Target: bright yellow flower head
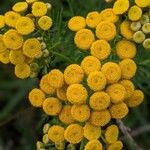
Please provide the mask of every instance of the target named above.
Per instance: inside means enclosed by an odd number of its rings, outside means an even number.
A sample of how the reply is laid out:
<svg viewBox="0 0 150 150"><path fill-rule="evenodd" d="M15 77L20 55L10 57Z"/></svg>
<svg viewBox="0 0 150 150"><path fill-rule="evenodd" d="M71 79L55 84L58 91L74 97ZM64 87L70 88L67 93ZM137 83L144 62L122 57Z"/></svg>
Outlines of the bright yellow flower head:
<svg viewBox="0 0 150 150"><path fill-rule="evenodd" d="M5 25L5 17L2 15L0 15L0 29L4 27Z"/></svg>
<svg viewBox="0 0 150 150"><path fill-rule="evenodd" d="M9 58L10 50L6 50L0 53L0 62L2 62L4 64L8 64L10 62Z"/></svg>
<svg viewBox="0 0 150 150"><path fill-rule="evenodd" d="M59 114L62 108L62 104L61 103L58 99L53 97L48 97L50 98L45 99L43 103L43 109L46 114L51 116L55 116Z"/></svg>
<svg viewBox="0 0 150 150"><path fill-rule="evenodd" d="M85 146L85 149L83 150L103 150L102 144L98 141L100 140L93 140L89 141Z"/></svg>
<svg viewBox="0 0 150 150"><path fill-rule="evenodd" d="M3 36L1 34L0 36L0 53L6 51L7 47L5 45L3 40Z"/></svg>
<svg viewBox="0 0 150 150"><path fill-rule="evenodd" d="M85 18L80 16L75 16L71 18L68 23L68 28L73 31L78 31L84 28L85 28L86 25Z"/></svg>
<svg viewBox="0 0 150 150"><path fill-rule="evenodd" d="M18 12L18 13L23 12L27 10L28 6L27 2L17 2L12 8L13 11Z"/></svg>
<svg viewBox="0 0 150 150"><path fill-rule="evenodd" d="M123 143L120 141L116 141L116 142L110 145L109 145L107 150L122 150L123 146Z"/></svg>
<svg viewBox="0 0 150 150"><path fill-rule="evenodd" d="M63 101L67 101L67 96L66 96L68 85L64 85L63 87L57 89L56 93L58 98Z"/></svg>
<svg viewBox="0 0 150 150"><path fill-rule="evenodd" d="M135 0L135 3L140 7L148 7L150 5L150 1L148 0Z"/></svg>
<svg viewBox="0 0 150 150"><path fill-rule="evenodd" d="M29 94L29 100L31 104L35 107L41 107L43 103L43 102L45 99L45 94L39 89L35 88L31 90Z"/></svg>
<svg viewBox="0 0 150 150"><path fill-rule="evenodd" d="M80 30L76 33L76 34L74 38L74 41L77 47L83 50L87 50L91 47L92 43L96 40L95 39L94 35L92 31L88 29L82 29Z"/></svg>

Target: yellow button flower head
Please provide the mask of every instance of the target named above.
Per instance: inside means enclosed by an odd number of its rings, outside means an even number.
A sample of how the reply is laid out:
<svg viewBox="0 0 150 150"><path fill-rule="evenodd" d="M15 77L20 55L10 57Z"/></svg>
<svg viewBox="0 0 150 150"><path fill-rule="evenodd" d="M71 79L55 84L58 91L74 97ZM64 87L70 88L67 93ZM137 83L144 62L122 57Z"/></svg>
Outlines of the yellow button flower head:
<svg viewBox="0 0 150 150"><path fill-rule="evenodd" d="M118 0L114 3L113 10L115 14L119 14L119 15L124 13L128 10L129 6L129 0Z"/></svg>
<svg viewBox="0 0 150 150"><path fill-rule="evenodd" d="M17 20L21 17L20 14L17 13L12 11L9 11L5 13L5 21L6 25L10 26L11 27L15 27Z"/></svg>
<svg viewBox="0 0 150 150"><path fill-rule="evenodd" d="M61 88L64 84L64 78L63 74L60 70L56 69L51 70L48 74L48 81L49 85L55 88Z"/></svg>
<svg viewBox="0 0 150 150"><path fill-rule="evenodd" d="M0 53L5 51L7 48L4 43L3 38L2 34L1 36L0 34Z"/></svg>
<svg viewBox="0 0 150 150"><path fill-rule="evenodd" d="M57 89L56 93L58 98L63 101L67 101L67 96L66 95L68 86L66 85L65 85L62 87Z"/></svg>
<svg viewBox="0 0 150 150"><path fill-rule="evenodd" d="M136 64L133 60L129 59L125 59L123 60L119 63L119 67L120 66L122 73L122 78L126 79L130 79L135 76L137 68Z"/></svg>
<svg viewBox="0 0 150 150"><path fill-rule="evenodd" d="M140 19L142 15L142 9L139 7L135 5L131 7L128 12L128 16L131 21L136 21Z"/></svg>
<svg viewBox="0 0 150 150"><path fill-rule="evenodd" d="M64 123L65 124L70 124L74 122L74 120L71 114L71 107L72 109L71 105L64 105L64 106L61 111L59 115L59 117L60 121Z"/></svg>
<svg viewBox="0 0 150 150"><path fill-rule="evenodd" d="M30 66L28 64L24 63L22 64L17 64L15 67L15 75L19 78L23 79L29 77L31 73Z"/></svg>
<svg viewBox="0 0 150 150"><path fill-rule="evenodd" d="M87 56L82 60L81 65L81 66L84 71L87 75L94 71L99 71L101 68L101 63L96 57L92 56Z"/></svg>
<svg viewBox="0 0 150 150"><path fill-rule="evenodd" d="M35 107L41 107L43 103L43 102L45 99L45 94L43 93L44 92L39 89L35 88L31 90L29 94L29 100L31 104Z"/></svg>
<svg viewBox="0 0 150 150"><path fill-rule="evenodd" d="M91 55L98 58L99 60L103 60L107 58L109 57L107 56L109 56L111 52L111 48L109 43L105 40L98 40L94 42L93 43L90 49L91 49Z"/></svg>
<svg viewBox="0 0 150 150"><path fill-rule="evenodd" d="M119 134L119 130L117 126L115 125L112 125L108 126L105 133L105 137L106 141L110 144L115 143L118 139Z"/></svg>
<svg viewBox="0 0 150 150"><path fill-rule="evenodd" d="M40 17L46 15L48 9L46 4L43 2L34 2L32 6L32 14L36 17Z"/></svg>
<svg viewBox="0 0 150 150"><path fill-rule="evenodd" d="M72 64L70 65L65 69L64 74L64 78L66 83L69 84L79 83L83 80L84 76L84 73L82 69L79 65L75 64Z"/></svg>
<svg viewBox="0 0 150 150"><path fill-rule="evenodd" d="M64 141L64 128L58 125L53 125L53 126L49 128L48 133L48 137L52 142L57 143L55 142L60 142Z"/></svg>
<svg viewBox="0 0 150 150"><path fill-rule="evenodd" d="M75 16L71 18L68 23L68 28L73 31L79 31L81 29L85 28L86 25L85 18L80 16Z"/></svg>
<svg viewBox="0 0 150 150"><path fill-rule="evenodd" d="M104 22L101 22L97 25L96 30L96 36L100 39L102 39L108 41L112 40L115 36L116 34L116 27L113 23L106 21L102 21Z"/></svg>
<svg viewBox="0 0 150 150"><path fill-rule="evenodd" d="M84 127L83 130L84 128L84 137L89 140L97 140L101 135L101 128L93 125L88 122L87 122Z"/></svg>
<svg viewBox="0 0 150 150"><path fill-rule="evenodd" d="M110 97L107 93L102 91L103 92L97 92L93 94L90 98L89 104L92 109L97 110L103 110L108 108L110 104Z"/></svg>
<svg viewBox="0 0 150 150"><path fill-rule="evenodd" d="M17 2L12 8L13 11L18 12L18 13L23 12L27 10L28 6L27 2Z"/></svg>
<svg viewBox="0 0 150 150"><path fill-rule="evenodd" d="M127 106L124 102L118 104L114 104L110 107L110 111L112 118L117 119L122 119L123 118L128 114L129 110Z"/></svg>
<svg viewBox="0 0 150 150"><path fill-rule="evenodd" d="M65 141L66 139L69 143L76 144L80 142L81 142L81 141L83 138L83 129L80 125L76 124L72 124L70 125L66 128L66 129L64 133Z"/></svg>
<svg viewBox="0 0 150 150"><path fill-rule="evenodd" d="M19 34L16 30L12 29L9 30L4 34L3 39L4 43L6 46L8 48L12 50L15 50L21 48L23 44L23 39L22 35Z"/></svg>
<svg viewBox="0 0 150 150"><path fill-rule="evenodd" d="M5 25L5 19L3 15L0 15L0 29L4 27Z"/></svg>
<svg viewBox="0 0 150 150"><path fill-rule="evenodd" d="M111 118L110 114L108 110L102 110L100 111L92 111L91 114L90 119L90 123L96 126L104 126L110 122Z"/></svg>
<svg viewBox="0 0 150 150"><path fill-rule="evenodd" d="M46 31L49 30L52 26L52 19L48 16L43 16L38 20L38 24L41 29Z"/></svg>
<svg viewBox="0 0 150 150"><path fill-rule="evenodd" d="M89 109L88 105L73 105L71 109L71 114L73 118L77 121L82 122L84 122L88 120L90 116L90 107Z"/></svg>
<svg viewBox="0 0 150 150"><path fill-rule="evenodd" d="M102 73L104 73L105 76L107 80L107 83L110 84L115 83L119 81L121 77L121 70L118 64L117 64L113 62L108 62L104 64L101 69Z"/></svg>
<svg viewBox="0 0 150 150"><path fill-rule="evenodd" d="M83 50L88 50L91 46L91 45L95 40L94 34L93 34L91 30L87 29L82 29L78 31L75 36L74 41L77 47Z"/></svg>
<svg viewBox="0 0 150 150"><path fill-rule="evenodd" d="M148 0L135 0L135 3L140 7L148 7L150 5L150 1Z"/></svg>
<svg viewBox="0 0 150 150"><path fill-rule="evenodd" d="M9 57L10 50L6 50L0 53L0 62L2 62L4 64L8 64L10 62Z"/></svg>
<svg viewBox="0 0 150 150"><path fill-rule="evenodd" d="M93 140L89 141L85 146L85 149L83 150L103 150L102 144L98 141L100 140Z"/></svg>
<svg viewBox="0 0 150 150"><path fill-rule="evenodd" d="M97 71L90 73L87 79L87 83L91 90L92 89L94 91L98 91L104 89L106 85L106 79L105 75L101 72L100 71Z"/></svg>
<svg viewBox="0 0 150 150"><path fill-rule="evenodd" d="M119 41L116 45L116 52L120 59L133 58L135 57L136 53L136 45L134 43L127 40L123 40Z"/></svg>
<svg viewBox="0 0 150 150"><path fill-rule="evenodd" d="M86 18L86 23L89 27L94 28L99 24L101 20L99 12L95 11L91 12L89 12Z"/></svg>
<svg viewBox="0 0 150 150"><path fill-rule="evenodd" d="M39 0L26 0L27 3L31 4Z"/></svg>
<svg viewBox="0 0 150 150"><path fill-rule="evenodd" d="M67 97L68 101L69 101L74 104L80 104L85 103L88 95L87 91L85 87L82 86L84 85L78 84L73 84L69 86L67 90Z"/></svg>
<svg viewBox="0 0 150 150"><path fill-rule="evenodd" d="M120 141L118 141L114 143L110 145L109 145L107 150L122 150L123 146L122 142Z"/></svg>
<svg viewBox="0 0 150 150"><path fill-rule="evenodd" d="M131 107L136 107L140 105L143 101L144 99L144 95L142 91L140 90L135 90L130 98L129 98L125 101L128 106Z"/></svg>

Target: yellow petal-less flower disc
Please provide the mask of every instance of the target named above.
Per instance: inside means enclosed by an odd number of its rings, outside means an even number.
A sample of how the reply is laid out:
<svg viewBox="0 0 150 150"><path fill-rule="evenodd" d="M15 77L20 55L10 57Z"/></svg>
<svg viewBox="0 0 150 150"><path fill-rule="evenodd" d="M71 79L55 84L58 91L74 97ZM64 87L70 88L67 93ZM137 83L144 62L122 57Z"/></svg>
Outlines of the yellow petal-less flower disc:
<svg viewBox="0 0 150 150"><path fill-rule="evenodd" d="M68 23L68 28L73 31L78 31L84 28L85 28L86 24L85 18L81 16L75 16L71 18Z"/></svg>
<svg viewBox="0 0 150 150"><path fill-rule="evenodd" d="M32 14L36 17L40 17L46 15L48 9L46 4L43 2L34 2L32 6Z"/></svg>
<svg viewBox="0 0 150 150"><path fill-rule="evenodd" d="M35 38L30 38L26 40L23 45L23 51L24 55L25 55L30 58L34 58L38 57L41 53L41 45L39 41Z"/></svg>
<svg viewBox="0 0 150 150"><path fill-rule="evenodd" d="M66 83L68 84L72 84L79 83L83 80L84 76L84 74L83 70L79 65L75 64L72 64L70 65L65 69L64 74L64 78Z"/></svg>
<svg viewBox="0 0 150 150"><path fill-rule="evenodd" d="M4 43L6 46L8 48L12 50L16 50L21 48L23 44L23 39L22 35L19 34L16 30L12 29L8 30L3 36L3 39Z"/></svg>
<svg viewBox="0 0 150 150"><path fill-rule="evenodd" d="M108 110L102 110L100 111L93 111L91 112L90 121L91 124L97 126L104 126L110 122L111 118L111 116Z"/></svg>
<svg viewBox="0 0 150 150"><path fill-rule="evenodd" d="M107 21L103 21L99 23L96 28L96 35L99 39L103 39L104 40L109 41L113 39L114 39L114 38L116 34L116 26L112 23Z"/></svg>
<svg viewBox="0 0 150 150"><path fill-rule="evenodd" d="M4 27L5 27L5 17L2 15L0 15L0 29Z"/></svg>
<svg viewBox="0 0 150 150"><path fill-rule="evenodd" d="M92 31L88 29L82 29L80 30L76 33L76 34L74 38L74 41L77 47L83 50L89 50L89 49L94 41L95 41L95 39L94 35Z"/></svg>
<svg viewBox="0 0 150 150"><path fill-rule="evenodd" d="M136 45L134 43L127 40L122 40L120 41L116 44L116 52L120 59L124 59L129 58L131 59L135 57L137 49L136 51Z"/></svg>
<svg viewBox="0 0 150 150"><path fill-rule="evenodd" d="M48 131L48 137L52 142L57 143L55 142L60 142L64 141L64 132L66 130L62 127L58 125L54 125L50 127Z"/></svg>
<svg viewBox="0 0 150 150"><path fill-rule="evenodd" d="M8 64L10 62L9 57L10 50L6 50L0 53L0 62L2 62L4 64Z"/></svg>
<svg viewBox="0 0 150 150"><path fill-rule="evenodd" d="M101 69L102 73L104 73L105 76L107 80L107 83L110 84L115 83L119 81L121 77L121 70L118 64L117 64L113 62L108 62L104 64Z"/></svg>
<svg viewBox="0 0 150 150"><path fill-rule="evenodd" d="M135 3L140 7L148 7L150 5L150 1L148 0L135 0Z"/></svg>
<svg viewBox="0 0 150 150"><path fill-rule="evenodd" d="M13 11L18 12L18 13L23 12L27 10L28 6L27 2L17 2L12 8Z"/></svg>
<svg viewBox="0 0 150 150"><path fill-rule="evenodd" d="M27 3L31 4L39 0L26 0Z"/></svg>
<svg viewBox="0 0 150 150"><path fill-rule="evenodd" d="M41 107L43 103L44 99L45 101L45 96L44 92L39 89L35 88L31 90L29 94L29 100L31 104L35 107Z"/></svg>
<svg viewBox="0 0 150 150"><path fill-rule="evenodd" d="M106 128L105 137L106 141L110 144L115 143L118 139L119 134L119 130L117 126L115 125L111 125Z"/></svg>
<svg viewBox="0 0 150 150"><path fill-rule="evenodd" d="M0 34L0 53L5 51L7 48L4 43L3 38L2 34L1 36Z"/></svg>
<svg viewBox="0 0 150 150"><path fill-rule="evenodd" d="M87 26L91 27L89 28L94 28L99 24L101 20L99 12L95 11L91 12L89 12L86 18L86 22Z"/></svg>
<svg viewBox="0 0 150 150"><path fill-rule="evenodd" d="M116 141L116 142L110 145L109 145L107 150L122 150L123 146L123 143L120 141Z"/></svg>
<svg viewBox="0 0 150 150"><path fill-rule="evenodd" d="M30 66L28 64L24 63L22 64L17 64L15 67L15 75L19 78L24 79L29 77L31 73Z"/></svg>
<svg viewBox="0 0 150 150"><path fill-rule="evenodd" d="M83 130L82 126L81 126L77 124L73 124L69 125L66 129L64 133L65 140L69 142L70 143L75 144L80 143L83 138Z"/></svg>
<svg viewBox="0 0 150 150"><path fill-rule="evenodd" d="M94 42L93 43L90 49L91 49L91 55L98 58L100 60L105 60L110 55L111 51L111 47L109 43L105 40L98 40Z"/></svg>
<svg viewBox="0 0 150 150"><path fill-rule="evenodd" d="M71 109L71 114L73 118L77 121L82 122L84 122L88 120L90 116L90 107L89 109L88 105L83 105L85 104L81 105L73 105Z"/></svg>
<svg viewBox="0 0 150 150"><path fill-rule="evenodd" d="M102 144L98 141L100 140L93 140L89 141L85 146L85 149L83 150L103 150Z"/></svg>
<svg viewBox="0 0 150 150"><path fill-rule="evenodd" d="M92 140L97 140L101 135L101 128L93 125L88 122L87 122L84 127L83 130L84 128L84 137L89 140L91 141Z"/></svg>
<svg viewBox="0 0 150 150"><path fill-rule="evenodd" d="M119 15L124 13L128 10L129 6L129 0L119 0L115 1L115 2L113 6L113 9L114 13Z"/></svg>
<svg viewBox="0 0 150 150"><path fill-rule="evenodd" d="M129 111L128 107L127 106L123 101L122 103L114 104L111 106L109 110L110 110L110 115L111 113L112 118L117 119L121 119L125 117L125 115L126 117Z"/></svg>
<svg viewBox="0 0 150 150"><path fill-rule="evenodd" d="M86 88L82 85L80 84L73 84L69 86L67 90L67 97L68 101L69 101L74 104L81 104L85 103L88 95Z"/></svg>
<svg viewBox="0 0 150 150"><path fill-rule="evenodd" d="M68 85L64 85L63 87L57 89L56 93L58 98L63 101L67 101L67 96L66 96Z"/></svg>
<svg viewBox="0 0 150 150"><path fill-rule="evenodd" d="M131 59L126 59L122 60L119 64L120 68L121 68L122 76L123 79L130 79L134 77L136 73L137 67L136 63Z"/></svg>
<svg viewBox="0 0 150 150"><path fill-rule="evenodd" d="M86 75L87 73L87 75L94 71L99 71L101 68L101 63L98 58L97 58L93 56L87 56L82 60L81 65L81 66L84 71Z"/></svg>
<svg viewBox="0 0 150 150"><path fill-rule="evenodd" d="M95 72L90 73L87 79L87 83L91 90L95 91L99 91L105 88L106 84L107 80L106 82L106 77L105 76L102 72L98 71L93 71Z"/></svg>
<svg viewBox="0 0 150 150"><path fill-rule="evenodd" d="M61 103L58 99L53 97L48 97L50 98L46 98L43 103L43 109L46 114L51 116L55 116L59 114L62 108L62 104Z"/></svg>
<svg viewBox="0 0 150 150"><path fill-rule="evenodd" d="M100 91L102 92L97 92L93 94L90 98L89 104L92 109L97 110L103 110L108 108L110 104L110 97L106 92Z"/></svg>

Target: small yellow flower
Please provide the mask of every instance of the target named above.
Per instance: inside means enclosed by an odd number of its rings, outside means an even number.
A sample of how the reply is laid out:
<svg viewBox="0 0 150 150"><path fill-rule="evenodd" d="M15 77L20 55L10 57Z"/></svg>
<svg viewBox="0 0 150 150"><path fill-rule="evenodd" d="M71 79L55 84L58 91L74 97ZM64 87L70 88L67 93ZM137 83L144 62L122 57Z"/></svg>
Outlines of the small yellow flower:
<svg viewBox="0 0 150 150"><path fill-rule="evenodd" d="M27 3L31 4L39 0L26 0Z"/></svg>
<svg viewBox="0 0 150 150"><path fill-rule="evenodd" d="M0 15L0 29L4 27L5 27L5 17L2 15Z"/></svg>
<svg viewBox="0 0 150 150"><path fill-rule="evenodd" d="M93 140L89 141L85 146L85 149L83 150L103 150L102 144L98 141L100 140Z"/></svg>
<svg viewBox="0 0 150 150"><path fill-rule="evenodd" d="M150 6L150 1L148 0L135 0L135 3L140 7L146 7Z"/></svg>
<svg viewBox="0 0 150 150"><path fill-rule="evenodd" d="M10 62L9 58L10 50L6 50L0 53L0 62L2 62L4 64L8 64Z"/></svg>
<svg viewBox="0 0 150 150"><path fill-rule="evenodd" d="M107 150L122 150L123 146L122 142L120 141L116 141L116 142L108 146Z"/></svg>
<svg viewBox="0 0 150 150"><path fill-rule="evenodd" d="M68 85L64 85L63 87L57 89L56 93L58 98L63 101L67 101L67 96L66 96Z"/></svg>
<svg viewBox="0 0 150 150"><path fill-rule="evenodd" d="M83 50L87 50L91 47L92 43L96 40L95 39L94 35L92 31L88 29L82 29L80 30L76 33L76 34L74 38L74 41L77 47Z"/></svg>
<svg viewBox="0 0 150 150"><path fill-rule="evenodd" d="M80 16L75 16L71 18L68 23L68 28L73 31L78 31L84 28L85 28L86 25L85 18Z"/></svg>
<svg viewBox="0 0 150 150"><path fill-rule="evenodd" d="M17 2L12 8L12 10L19 13L23 12L27 10L28 6L27 2Z"/></svg>
<svg viewBox="0 0 150 150"><path fill-rule="evenodd" d="M5 45L3 40L3 36L1 34L0 36L0 53L6 51L7 47Z"/></svg>

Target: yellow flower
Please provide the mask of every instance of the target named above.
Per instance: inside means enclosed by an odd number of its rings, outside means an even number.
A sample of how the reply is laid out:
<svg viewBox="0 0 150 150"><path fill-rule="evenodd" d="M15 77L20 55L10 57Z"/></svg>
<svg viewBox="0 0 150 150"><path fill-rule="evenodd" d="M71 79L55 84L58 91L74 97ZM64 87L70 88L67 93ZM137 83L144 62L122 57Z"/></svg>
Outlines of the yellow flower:
<svg viewBox="0 0 150 150"><path fill-rule="evenodd" d="M107 58L108 58L109 54L110 56L111 51L111 47L109 43L105 40L98 40L94 42L93 43L90 49L91 49L91 55L98 58L99 60L103 60Z"/></svg>
<svg viewBox="0 0 150 150"><path fill-rule="evenodd" d="M116 34L116 26L112 23L107 21L103 21L99 23L96 28L96 36L100 39L102 39L108 41L112 40L115 36Z"/></svg>
<svg viewBox="0 0 150 150"><path fill-rule="evenodd" d="M0 53L0 61L4 64L8 64L10 62L9 57L10 50L6 50Z"/></svg>
<svg viewBox="0 0 150 150"><path fill-rule="evenodd" d="M99 139L99 138L101 135L101 128L93 125L88 122L87 122L84 127L83 130L84 128L84 137L89 140L92 141L90 140L95 140Z"/></svg>
<svg viewBox="0 0 150 150"><path fill-rule="evenodd" d="M87 56L82 60L81 65L81 66L84 71L87 75L94 71L99 71L101 68L101 63L96 57L92 56Z"/></svg>
<svg viewBox="0 0 150 150"><path fill-rule="evenodd" d="M115 83L119 81L121 77L121 70L118 64L112 62L108 62L104 64L101 69L102 73L104 73L105 76L107 80L107 83L110 84Z"/></svg>
<svg viewBox="0 0 150 150"><path fill-rule="evenodd" d="M87 79L87 83L91 90L92 89L94 91L98 91L104 89L106 85L106 81L107 83L105 75L101 72L100 71L96 71L91 73L90 73Z"/></svg>
<svg viewBox="0 0 150 150"><path fill-rule="evenodd" d="M48 9L46 4L43 2L34 2L32 6L32 14L36 17L40 17L46 15Z"/></svg>
<svg viewBox="0 0 150 150"><path fill-rule="evenodd" d="M58 125L54 125L50 127L48 131L48 137L51 141L55 143L56 142L60 142L64 141L64 130L65 132L64 128Z"/></svg>
<svg viewBox="0 0 150 150"><path fill-rule="evenodd" d="M113 104L110 108L110 110L109 108L112 118L117 119L122 119L123 118L128 114L129 110L127 106L124 102L117 104Z"/></svg>
<svg viewBox="0 0 150 150"><path fill-rule="evenodd" d="M74 120L71 114L71 107L72 109L71 105L64 105L64 106L61 111L59 115L59 117L60 121L64 123L65 124L70 124L74 122Z"/></svg>
<svg viewBox="0 0 150 150"><path fill-rule="evenodd" d="M92 111L91 114L90 119L90 123L96 126L104 126L110 122L111 118L110 114L108 110L102 110L100 111Z"/></svg>
<svg viewBox="0 0 150 150"><path fill-rule="evenodd" d="M64 78L66 83L69 84L79 83L83 80L84 76L84 73L82 69L79 65L75 64L72 64L70 65L65 69L64 74Z"/></svg>
<svg viewBox="0 0 150 150"><path fill-rule="evenodd" d="M115 14L122 14L126 12L128 10L129 6L129 0L118 0L114 3L113 10Z"/></svg>
<svg viewBox="0 0 150 150"><path fill-rule="evenodd" d="M93 34L91 30L87 29L82 29L80 30L76 33L76 34L74 38L74 41L77 47L83 50L88 50L91 46L91 45L95 40L94 34Z"/></svg>
<svg viewBox="0 0 150 150"><path fill-rule="evenodd" d="M65 85L62 87L57 89L56 93L58 98L63 101L67 101L67 96L66 95L68 86L66 85Z"/></svg>
<svg viewBox="0 0 150 150"><path fill-rule="evenodd" d="M88 142L85 146L84 150L103 150L102 144L98 141L100 140L92 140Z"/></svg>
<svg viewBox="0 0 150 150"><path fill-rule="evenodd" d="M99 12L95 11L91 12L89 12L86 18L86 22L87 26L92 27L90 28L95 28L100 22L101 20Z"/></svg>
<svg viewBox="0 0 150 150"><path fill-rule="evenodd" d="M82 122L84 122L88 120L90 116L90 107L89 109L88 105L73 105L71 109L71 114L73 118L77 121Z"/></svg>
<svg viewBox="0 0 150 150"><path fill-rule="evenodd" d="M27 3L31 4L39 0L26 0Z"/></svg>
<svg viewBox="0 0 150 150"><path fill-rule="evenodd" d="M43 102L45 99L45 94L39 89L35 88L31 90L29 94L29 100L31 104L35 107L41 107L43 103Z"/></svg>
<svg viewBox="0 0 150 150"><path fill-rule="evenodd" d="M5 45L3 40L3 36L1 34L0 36L0 53L6 51L7 47Z"/></svg>
<svg viewBox="0 0 150 150"><path fill-rule="evenodd" d="M23 45L23 51L24 55L25 55L30 58L35 58L40 55L41 51L41 45L39 41L35 38L30 38L26 40Z"/></svg>
<svg viewBox="0 0 150 150"><path fill-rule="evenodd" d="M133 60L129 59L126 59L122 60L119 64L120 67L122 72L122 78L127 79L131 79L133 76L134 78L134 76L136 73L137 68L136 64Z"/></svg>
<svg viewBox="0 0 150 150"><path fill-rule="evenodd" d="M15 27L17 20L21 17L20 14L17 13L12 11L8 11L7 13L6 11L4 18L5 16L5 21L6 25L10 26L11 27Z"/></svg>
<svg viewBox="0 0 150 150"><path fill-rule="evenodd" d="M79 31L81 29L85 28L86 25L85 18L80 16L75 16L71 18L68 23L68 28L73 31Z"/></svg>
<svg viewBox="0 0 150 150"><path fill-rule="evenodd" d="M30 67L28 64L24 63L22 64L17 64L15 67L15 75L19 78L23 79L29 77L31 72Z"/></svg>
<svg viewBox="0 0 150 150"><path fill-rule="evenodd" d="M0 15L0 29L4 27L5 25L5 19L3 15Z"/></svg>
<svg viewBox="0 0 150 150"><path fill-rule="evenodd" d="M136 53L136 45L134 43L127 40L123 40L119 41L116 45L116 52L120 59L133 58L135 57Z"/></svg>
<svg viewBox="0 0 150 150"><path fill-rule="evenodd" d="M136 107L141 104L144 100L144 95L142 91L140 90L135 90L130 98L129 98L125 101L128 106L131 107Z"/></svg>
<svg viewBox="0 0 150 150"><path fill-rule="evenodd" d="M131 7L128 12L128 16L131 21L136 21L140 19L142 15L142 9L139 7L135 5Z"/></svg>
<svg viewBox="0 0 150 150"><path fill-rule="evenodd" d="M19 34L16 30L12 29L9 30L4 34L3 39L4 43L6 46L8 48L12 50L15 50L21 48L23 44L23 39L22 35Z"/></svg>
<svg viewBox="0 0 150 150"><path fill-rule="evenodd" d="M69 101L74 104L80 104L85 103L88 95L87 91L85 87L82 86L84 85L78 84L73 84L69 86L67 90L67 97L68 101Z"/></svg>
<svg viewBox="0 0 150 150"><path fill-rule="evenodd" d="M52 26L53 22L52 24L52 19L50 17L46 16L42 16L38 21L38 24L41 29L47 31L45 30L49 30Z"/></svg>
<svg viewBox="0 0 150 150"><path fill-rule="evenodd" d="M118 139L119 134L119 130L117 126L115 125L112 125L108 126L105 133L105 137L106 141L110 144L115 143Z"/></svg>
<svg viewBox="0 0 150 150"><path fill-rule="evenodd" d="M18 12L18 13L23 12L27 10L28 6L27 2L17 2L12 8L13 11Z"/></svg>
<svg viewBox="0 0 150 150"><path fill-rule="evenodd" d="M61 88L64 84L64 78L63 74L60 70L56 69L51 70L48 74L48 81L49 85L55 88Z"/></svg>
<svg viewBox="0 0 150 150"><path fill-rule="evenodd" d="M92 109L97 110L103 110L108 108L110 104L110 97L106 92L100 91L102 92L97 92L93 94L90 98L89 104Z"/></svg>
<svg viewBox="0 0 150 150"><path fill-rule="evenodd" d="M135 3L140 7L146 7L150 6L150 1L148 0L135 0Z"/></svg>
<svg viewBox="0 0 150 150"><path fill-rule="evenodd" d="M70 143L75 144L80 143L83 138L83 129L80 125L76 124L72 124L68 126L65 131L64 134L65 139Z"/></svg>
<svg viewBox="0 0 150 150"><path fill-rule="evenodd" d="M110 145L109 145L107 150L122 150L123 146L122 142L120 141L116 141L116 142Z"/></svg>

